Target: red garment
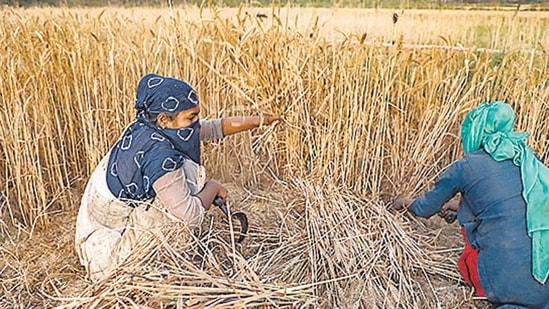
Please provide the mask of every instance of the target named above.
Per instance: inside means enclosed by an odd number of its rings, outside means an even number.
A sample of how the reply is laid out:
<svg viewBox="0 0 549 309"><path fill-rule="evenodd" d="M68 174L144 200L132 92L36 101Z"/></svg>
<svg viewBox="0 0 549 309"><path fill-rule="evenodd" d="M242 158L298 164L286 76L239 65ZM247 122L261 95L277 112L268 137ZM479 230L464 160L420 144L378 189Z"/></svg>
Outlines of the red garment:
<svg viewBox="0 0 549 309"><path fill-rule="evenodd" d="M465 230L462 226L461 231L463 236L465 244L465 248L458 261L458 266L461 274L467 284L475 288L476 295L480 297L485 297L485 294L483 290L480 282L480 278L478 272L477 264L478 254L478 249L473 248L470 244L466 236Z"/></svg>

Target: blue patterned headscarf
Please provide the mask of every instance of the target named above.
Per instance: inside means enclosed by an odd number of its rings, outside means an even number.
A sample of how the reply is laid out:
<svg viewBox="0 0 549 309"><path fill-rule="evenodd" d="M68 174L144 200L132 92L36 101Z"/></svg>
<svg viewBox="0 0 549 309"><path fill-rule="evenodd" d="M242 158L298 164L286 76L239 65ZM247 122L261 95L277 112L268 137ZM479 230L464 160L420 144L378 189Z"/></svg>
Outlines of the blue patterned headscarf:
<svg viewBox="0 0 549 309"><path fill-rule="evenodd" d="M162 128L148 120L148 115L157 115L161 113L175 113L196 107L199 103L196 93L188 84L180 80L153 74L148 74L142 78L138 85L135 106L137 113L136 120L126 128L112 149L109 158L107 174L107 184L113 195L133 206L135 202L147 200L153 198L156 194L152 188L153 183L162 176L181 167L184 161L189 159L200 164L200 125L198 120L188 127L176 129Z"/></svg>
<svg viewBox="0 0 549 309"><path fill-rule="evenodd" d="M515 114L511 106L503 102L495 102L489 103L485 102L467 114L461 126L461 134L463 149L466 154L476 150L482 148L496 161L512 159L514 164L520 167L523 190L522 194L527 206L526 217L528 233L532 241L532 274L537 281L544 284L549 276L549 170L534 154L524 141L528 137L527 133L513 131Z"/></svg>

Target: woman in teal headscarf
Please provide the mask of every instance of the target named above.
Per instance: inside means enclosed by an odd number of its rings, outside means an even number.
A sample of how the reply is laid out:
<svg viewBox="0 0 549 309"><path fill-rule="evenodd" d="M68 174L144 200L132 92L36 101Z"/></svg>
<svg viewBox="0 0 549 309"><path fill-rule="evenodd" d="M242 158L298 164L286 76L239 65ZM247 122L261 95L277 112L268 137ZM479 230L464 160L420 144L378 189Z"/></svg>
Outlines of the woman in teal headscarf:
<svg viewBox="0 0 549 309"><path fill-rule="evenodd" d="M546 283L549 273L549 171L524 142L528 134L513 131L515 116L513 109L503 101L482 104L468 113L461 126L461 138L465 156L452 164L440 176L433 189L416 199L398 198L393 205L398 209L409 208L415 215L428 218L448 207L447 203L459 192L462 197L457 215L466 243L466 248L458 263L461 272L466 282L474 287L478 296L484 296L499 308L549 308L549 287Z"/></svg>

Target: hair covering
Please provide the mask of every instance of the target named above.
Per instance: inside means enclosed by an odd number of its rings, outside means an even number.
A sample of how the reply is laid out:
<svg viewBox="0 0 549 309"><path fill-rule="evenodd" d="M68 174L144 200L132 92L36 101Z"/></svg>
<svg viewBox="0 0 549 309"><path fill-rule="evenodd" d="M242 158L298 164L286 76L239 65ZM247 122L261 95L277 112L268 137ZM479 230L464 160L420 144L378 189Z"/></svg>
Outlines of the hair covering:
<svg viewBox="0 0 549 309"><path fill-rule="evenodd" d="M149 74L144 76L138 84L135 105L137 112L136 120L127 127L111 150L108 166L107 177L107 183L110 190L115 196L133 206L135 201L143 201L153 198L156 194L152 188L153 183L162 176L181 167L186 159L200 164L200 122L196 121L188 127L174 129L162 128L148 120L145 114L175 113L196 107L199 103L196 93L188 84L180 80L153 74Z"/></svg>
<svg viewBox="0 0 549 309"><path fill-rule="evenodd" d="M137 88L137 94L135 102L135 108L138 113L144 112L153 113L172 113L190 109L197 106L199 102L196 92L186 83L180 80L153 74L146 74L140 81Z"/></svg>
<svg viewBox="0 0 549 309"><path fill-rule="evenodd" d="M523 190L522 195L527 205L526 216L528 233L532 241L532 274L537 281L544 283L549 275L549 170L534 154L524 141L528 137L527 133L513 131L515 114L511 106L503 102L494 102L490 103L484 102L467 114L461 126L461 136L464 152L468 153L483 148L494 160L499 161L510 159L520 168Z"/></svg>

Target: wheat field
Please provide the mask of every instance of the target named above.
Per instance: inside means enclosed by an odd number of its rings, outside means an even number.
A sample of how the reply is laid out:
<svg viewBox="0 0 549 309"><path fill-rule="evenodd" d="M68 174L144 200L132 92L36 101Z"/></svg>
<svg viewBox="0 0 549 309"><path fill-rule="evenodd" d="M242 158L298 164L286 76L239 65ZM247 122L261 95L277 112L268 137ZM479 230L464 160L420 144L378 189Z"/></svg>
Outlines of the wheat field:
<svg viewBox="0 0 549 309"><path fill-rule="evenodd" d="M159 8L109 8L91 9L47 8L2 8L0 74L0 307L4 308L235 308L480 308L485 305L461 280L456 265L462 245L458 225L447 225L439 218L424 220L386 208L397 195L415 196L428 189L445 166L462 155L458 137L460 120L471 108L484 101L505 100L517 109L517 129L531 133L527 143L545 160L548 149L547 140L549 89L549 12L510 12L330 9L279 7L204 8L178 6ZM238 115L285 114L285 123L257 129L218 142L203 144L203 160L209 175L229 188L229 205L249 214L250 234L243 244L234 244L231 226L218 210L210 210L200 231L191 235L178 227L170 231L165 242L152 239L142 245L114 275L99 283L91 283L77 261L73 243L75 219L83 189L91 171L134 117L132 107L139 78L150 71L187 80L200 94L203 118Z"/></svg>

